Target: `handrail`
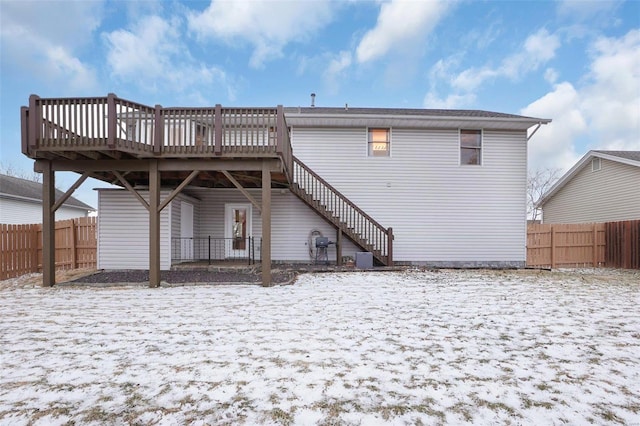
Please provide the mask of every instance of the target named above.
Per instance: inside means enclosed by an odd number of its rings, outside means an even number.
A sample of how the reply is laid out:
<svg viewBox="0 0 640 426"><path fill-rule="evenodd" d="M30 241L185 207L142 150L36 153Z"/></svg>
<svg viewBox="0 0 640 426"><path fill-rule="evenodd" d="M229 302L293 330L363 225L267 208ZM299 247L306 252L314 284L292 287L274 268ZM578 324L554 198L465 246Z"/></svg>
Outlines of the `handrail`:
<svg viewBox="0 0 640 426"><path fill-rule="evenodd" d="M352 237L359 239L362 245L372 250L375 256L384 259L388 265L392 262L391 256L392 248L392 230L384 227L297 158L293 155L293 183L302 190L316 203L318 208L324 209L328 215L327 219L332 221L335 225L340 227Z"/></svg>
<svg viewBox="0 0 640 426"><path fill-rule="evenodd" d="M29 106L22 115L29 121L22 128L26 135L26 151L32 152L38 149L97 149L122 150L133 153L146 153L189 156L193 155L200 156L253 156L278 155L283 159L285 171L291 170L291 147L286 126L282 107L207 107L176 107L164 108L159 105L152 107L119 98L112 93L105 97L65 98L40 98L34 94L30 97Z"/></svg>

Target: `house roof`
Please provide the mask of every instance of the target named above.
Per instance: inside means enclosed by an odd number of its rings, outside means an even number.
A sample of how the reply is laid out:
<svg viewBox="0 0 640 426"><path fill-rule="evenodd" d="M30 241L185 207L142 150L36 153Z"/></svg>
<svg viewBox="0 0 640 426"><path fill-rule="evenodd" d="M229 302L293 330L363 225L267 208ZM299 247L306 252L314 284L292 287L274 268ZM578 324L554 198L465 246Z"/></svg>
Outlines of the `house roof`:
<svg viewBox="0 0 640 426"><path fill-rule="evenodd" d="M421 127L442 128L457 128L463 126L482 128L515 129L523 130L537 124L548 124L551 120L480 110L423 109L389 108L354 108L346 106L341 108L331 107L287 107L284 109L288 124L306 126L324 126L357 125L368 126L372 125L385 126Z"/></svg>
<svg viewBox="0 0 640 426"><path fill-rule="evenodd" d="M600 158L625 164L633 166L640 167L640 151L621 151L599 150L591 150L586 154L564 175L546 192L536 204L536 207L541 207L563 187L584 167L594 158Z"/></svg>
<svg viewBox="0 0 640 426"><path fill-rule="evenodd" d="M42 193L43 191L41 183L25 179L0 174L0 195L33 201L42 202ZM95 210L94 208L71 196L67 200L63 205L66 207L71 207L86 210ZM58 199L65 193L60 190L55 189L56 199Z"/></svg>

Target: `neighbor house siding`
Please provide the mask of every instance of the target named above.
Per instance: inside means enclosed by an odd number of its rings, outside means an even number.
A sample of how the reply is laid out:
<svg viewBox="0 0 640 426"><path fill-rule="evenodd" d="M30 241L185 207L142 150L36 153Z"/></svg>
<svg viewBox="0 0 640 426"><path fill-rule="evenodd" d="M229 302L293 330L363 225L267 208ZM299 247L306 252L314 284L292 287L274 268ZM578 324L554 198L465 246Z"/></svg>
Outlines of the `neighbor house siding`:
<svg viewBox="0 0 640 426"><path fill-rule="evenodd" d="M640 219L640 167L620 163L602 158L601 163L601 170L593 171L589 160L580 171L543 205L543 222L548 223L567 223L604 222Z"/></svg>
<svg viewBox="0 0 640 426"><path fill-rule="evenodd" d="M394 260L399 261L422 262L504 262L523 263L526 257L525 240L526 132L485 130L483 134L482 166L460 166L458 129L444 130L391 128L391 157L367 157L367 128L311 128L295 127L292 131L293 150L296 156L385 227L394 227Z"/></svg>
<svg viewBox="0 0 640 426"><path fill-rule="evenodd" d="M98 269L116 270L127 269L149 269L149 216L147 211L137 199L126 190L100 190L98 198L99 217L98 222ZM171 263L170 245L171 225L171 207L167 206L160 215L160 266L162 270L169 270ZM148 201L148 191L139 191L140 195ZM170 192L163 190L160 198L164 199Z"/></svg>
<svg viewBox="0 0 640 426"><path fill-rule="evenodd" d="M0 200L0 223L5 224L27 224L42 223L42 204L36 201L22 200L11 198L5 198L3 196ZM55 212L55 219L56 221L82 217L86 217L88 213L87 210L62 206Z"/></svg>

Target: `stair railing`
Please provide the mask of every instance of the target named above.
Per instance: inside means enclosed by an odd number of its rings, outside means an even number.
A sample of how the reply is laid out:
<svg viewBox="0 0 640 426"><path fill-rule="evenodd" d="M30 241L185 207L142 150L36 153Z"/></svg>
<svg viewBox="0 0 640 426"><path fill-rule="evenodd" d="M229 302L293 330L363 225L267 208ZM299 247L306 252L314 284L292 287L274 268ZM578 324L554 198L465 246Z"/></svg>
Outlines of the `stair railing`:
<svg viewBox="0 0 640 426"><path fill-rule="evenodd" d="M313 205L330 221L341 229L364 248L371 252L380 260L387 265L392 265L392 246L393 234L391 228L385 228L307 166L296 157L292 155L293 163L293 184L305 193L299 195L305 198L306 202Z"/></svg>

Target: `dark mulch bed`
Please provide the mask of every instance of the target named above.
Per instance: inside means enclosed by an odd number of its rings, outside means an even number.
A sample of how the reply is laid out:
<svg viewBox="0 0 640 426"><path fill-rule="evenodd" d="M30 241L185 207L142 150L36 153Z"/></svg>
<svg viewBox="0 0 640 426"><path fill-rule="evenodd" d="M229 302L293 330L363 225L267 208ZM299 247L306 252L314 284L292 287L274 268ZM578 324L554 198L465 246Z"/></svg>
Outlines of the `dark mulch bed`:
<svg viewBox="0 0 640 426"><path fill-rule="evenodd" d="M253 283L260 284L262 280L260 272L234 271L222 271L182 270L174 271L161 271L161 281L171 284L198 283ZM149 281L149 271L137 270L131 271L114 271L100 272L68 282L68 284L104 284L127 283L144 283ZM282 284L290 282L295 276L295 272L289 271L274 271L272 274L272 284Z"/></svg>

